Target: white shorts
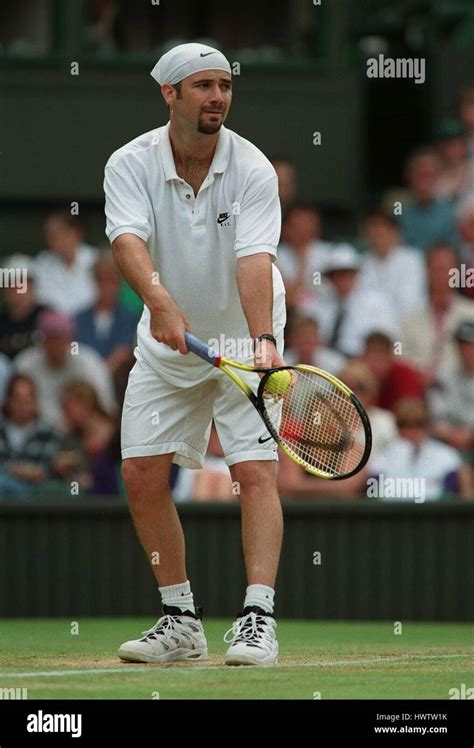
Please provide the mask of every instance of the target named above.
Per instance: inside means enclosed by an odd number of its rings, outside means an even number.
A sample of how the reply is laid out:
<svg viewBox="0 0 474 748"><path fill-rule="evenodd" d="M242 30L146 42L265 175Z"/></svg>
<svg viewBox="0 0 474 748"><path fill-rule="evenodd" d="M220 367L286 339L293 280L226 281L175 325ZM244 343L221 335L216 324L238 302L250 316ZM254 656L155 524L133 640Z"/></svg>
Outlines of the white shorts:
<svg viewBox="0 0 474 748"><path fill-rule="evenodd" d="M139 356L130 374L123 407L121 436L122 459L174 453L173 462L185 468L199 469L203 466L213 418L224 454L226 464L230 466L239 462L251 460L277 460L277 447L260 416L247 397L225 374L217 369L209 367L209 376L203 381L190 387L178 386L176 381L155 369ZM256 392L259 381L258 375L252 372L238 372Z"/></svg>

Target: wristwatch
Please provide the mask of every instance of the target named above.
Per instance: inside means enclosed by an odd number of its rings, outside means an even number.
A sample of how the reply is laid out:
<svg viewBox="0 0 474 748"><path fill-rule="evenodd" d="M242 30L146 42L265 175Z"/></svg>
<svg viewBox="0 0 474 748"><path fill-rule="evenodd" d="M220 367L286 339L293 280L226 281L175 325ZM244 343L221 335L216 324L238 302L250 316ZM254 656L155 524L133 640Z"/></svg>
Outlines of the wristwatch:
<svg viewBox="0 0 474 748"><path fill-rule="evenodd" d="M272 334L268 333L264 333L260 335L254 340L258 341L263 340L270 340L275 346L276 348L277 343L276 339ZM255 348L255 343L254 345L254 350Z"/></svg>

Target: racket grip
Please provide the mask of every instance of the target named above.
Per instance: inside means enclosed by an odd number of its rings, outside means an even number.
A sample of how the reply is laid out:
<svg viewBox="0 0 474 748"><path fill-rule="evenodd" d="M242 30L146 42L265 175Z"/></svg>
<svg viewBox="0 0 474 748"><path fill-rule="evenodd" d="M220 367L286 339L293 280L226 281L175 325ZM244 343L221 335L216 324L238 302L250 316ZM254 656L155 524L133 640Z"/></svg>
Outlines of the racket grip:
<svg viewBox="0 0 474 748"><path fill-rule="evenodd" d="M217 366L219 365L220 356L211 348L197 337L188 332L185 332L185 339L188 349L212 365Z"/></svg>

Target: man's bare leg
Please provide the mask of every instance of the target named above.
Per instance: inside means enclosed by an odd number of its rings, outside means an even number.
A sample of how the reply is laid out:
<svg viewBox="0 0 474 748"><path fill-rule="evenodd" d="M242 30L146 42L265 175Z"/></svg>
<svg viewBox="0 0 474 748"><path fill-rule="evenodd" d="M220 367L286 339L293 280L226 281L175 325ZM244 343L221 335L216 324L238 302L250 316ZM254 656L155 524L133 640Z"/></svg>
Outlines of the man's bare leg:
<svg viewBox="0 0 474 748"><path fill-rule="evenodd" d="M232 480L240 482L240 496L242 519L242 538L248 584L242 613L234 624L232 640L225 656L225 664L230 665L275 665L278 661L278 643L276 637L276 624L273 614L274 587L278 568L283 532L283 515L276 485L276 466L274 461L247 461L231 466Z"/></svg>
<svg viewBox="0 0 474 748"><path fill-rule="evenodd" d="M283 535L283 514L276 483L276 462L263 461L248 461L235 464L230 469L233 482L238 481L240 486L240 498L242 517L242 539L248 585L261 584L274 588L277 574Z"/></svg>
<svg viewBox="0 0 474 748"><path fill-rule="evenodd" d="M118 650L119 657L126 662L170 663L175 661L208 659L207 643L199 614L195 615L192 595L185 568L185 547L183 531L169 488L168 481L173 454L149 457L128 458L122 462L122 471L128 495L130 508L137 533L151 565L161 592L164 616L140 639L127 641ZM159 564L153 564L153 553L158 553Z"/></svg>
<svg viewBox="0 0 474 748"><path fill-rule="evenodd" d="M169 489L169 476L173 454L146 457L126 458L122 464L122 473L127 491L130 509L137 533L157 581L160 587L185 583L187 579L185 564L185 542L181 523ZM159 563L152 563L155 557Z"/></svg>

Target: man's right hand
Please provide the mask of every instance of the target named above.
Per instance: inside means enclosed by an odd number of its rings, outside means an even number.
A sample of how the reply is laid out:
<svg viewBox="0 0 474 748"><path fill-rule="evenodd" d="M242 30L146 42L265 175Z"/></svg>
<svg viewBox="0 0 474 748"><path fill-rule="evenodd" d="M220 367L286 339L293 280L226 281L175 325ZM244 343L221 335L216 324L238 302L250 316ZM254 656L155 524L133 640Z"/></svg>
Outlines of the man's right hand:
<svg viewBox="0 0 474 748"><path fill-rule="evenodd" d="M165 300L162 300L158 307L150 308L150 330L154 339L169 346L173 350L178 350L183 354L187 354L188 351L185 340L184 333L190 330L189 322L180 309L169 295Z"/></svg>
<svg viewBox="0 0 474 748"><path fill-rule="evenodd" d="M150 331L153 338L184 354L188 353L184 335L185 331L190 329L189 322L159 280L159 276L144 241L134 234L125 233L119 235L113 242L114 257L120 270L129 284L141 298L150 311Z"/></svg>

